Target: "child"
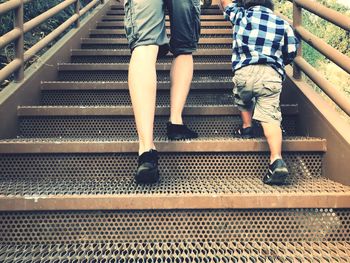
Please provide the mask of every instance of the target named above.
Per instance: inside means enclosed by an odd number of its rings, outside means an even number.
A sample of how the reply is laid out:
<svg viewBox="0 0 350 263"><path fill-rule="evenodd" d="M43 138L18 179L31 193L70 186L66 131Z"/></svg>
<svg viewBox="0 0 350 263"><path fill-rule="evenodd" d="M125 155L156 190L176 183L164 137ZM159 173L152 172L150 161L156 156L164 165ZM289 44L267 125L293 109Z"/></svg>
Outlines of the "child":
<svg viewBox="0 0 350 263"><path fill-rule="evenodd" d="M232 3L232 0L221 0L221 8L223 9L225 18L233 23L233 45L232 66L234 75L233 80L235 85L234 90L235 103L241 112L243 126L235 132L244 138L252 138L254 135L254 124L252 120L261 123L265 135L270 149L270 165L267 173L263 179L264 184L277 185L284 184L289 173L286 165L281 156L282 140L282 132L280 127L282 118L279 104L279 100L282 87L282 81L285 77L285 73L284 66L292 62L296 54L299 41L295 35L291 26L285 21L277 16L273 13L274 5L272 0L238 0Z"/></svg>

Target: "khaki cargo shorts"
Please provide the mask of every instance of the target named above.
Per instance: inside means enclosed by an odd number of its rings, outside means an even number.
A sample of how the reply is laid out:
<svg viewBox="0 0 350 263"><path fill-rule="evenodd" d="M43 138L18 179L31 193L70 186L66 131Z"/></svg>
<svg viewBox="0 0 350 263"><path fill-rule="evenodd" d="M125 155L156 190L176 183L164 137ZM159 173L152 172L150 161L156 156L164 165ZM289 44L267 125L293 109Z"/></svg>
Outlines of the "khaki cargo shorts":
<svg viewBox="0 0 350 263"><path fill-rule="evenodd" d="M182 54L192 54L197 48L200 32L200 0L124 0L125 17L124 24L129 45L132 51L136 46L157 45L160 47L159 55L165 55L169 50L176 56ZM170 46L166 31L165 16L165 10L168 9L170 20L170 29L171 33Z"/></svg>
<svg viewBox="0 0 350 263"><path fill-rule="evenodd" d="M250 65L237 70L234 74L233 81L235 85L233 91L235 104L242 111L253 111L253 119L262 122L280 124L282 120L280 105L280 96L282 88L282 78L278 72L269 65Z"/></svg>

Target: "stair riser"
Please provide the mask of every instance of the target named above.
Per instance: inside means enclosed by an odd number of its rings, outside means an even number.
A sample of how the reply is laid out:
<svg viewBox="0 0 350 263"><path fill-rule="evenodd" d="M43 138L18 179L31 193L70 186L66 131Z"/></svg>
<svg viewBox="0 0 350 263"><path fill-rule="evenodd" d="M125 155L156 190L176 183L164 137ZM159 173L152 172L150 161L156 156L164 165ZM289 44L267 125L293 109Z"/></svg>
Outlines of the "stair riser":
<svg viewBox="0 0 350 263"><path fill-rule="evenodd" d="M83 49L128 49L128 45L126 44L82 44L81 47ZM198 48L205 49L230 49L232 48L232 44L200 44L199 43Z"/></svg>
<svg viewBox="0 0 350 263"><path fill-rule="evenodd" d="M72 105L99 106L103 105L118 106L118 105L125 106L130 106L131 102L129 92L128 90L121 90L117 91L46 91L42 92L41 105L58 105L67 106ZM187 99L187 105L233 105L233 95L231 90L219 91L200 91L194 90L196 91L191 91ZM165 90L157 91L157 105L162 106L166 106L170 105L170 92Z"/></svg>
<svg viewBox="0 0 350 263"><path fill-rule="evenodd" d="M318 242L327 241L350 242L350 235L346 225L350 218L350 211L346 209L300 209L260 210L202 210L132 211L120 212L116 211L108 212L101 211L91 212L52 212L20 213L0 213L0 244L7 244L69 244L90 242L97 243L101 242L108 243L137 243L142 248L142 243L161 242L243 242L251 241L258 242L296 242L301 241ZM170 251L173 244L168 244ZM97 244L95 251L99 250Z"/></svg>
<svg viewBox="0 0 350 263"><path fill-rule="evenodd" d="M74 63L129 63L130 59L130 55L126 56L72 56L71 58L71 62ZM194 56L193 59L195 63L231 63L231 58L230 54L225 56ZM157 60L158 63L170 63L174 60L172 56L166 56L168 57L164 57Z"/></svg>
<svg viewBox="0 0 350 263"><path fill-rule="evenodd" d="M58 77L59 81L116 81L121 81L126 82L128 78L127 71L105 71L99 70L101 71L60 71ZM194 71L193 82L199 81L204 82L213 81L218 81L222 82L224 81L228 82L232 82L232 70L221 70L220 72L216 71L206 71L200 70L202 71ZM157 81L170 81L169 71L157 71Z"/></svg>
<svg viewBox="0 0 350 263"><path fill-rule="evenodd" d="M102 38L119 39L123 39L125 38L125 34L90 34L89 37L92 38ZM231 33L227 34L203 34L203 33L199 36L202 38L228 38L232 37L232 35ZM171 36L169 33L168 35L169 39Z"/></svg>
<svg viewBox="0 0 350 263"><path fill-rule="evenodd" d="M137 134L134 119L133 117L43 117L20 117L19 124L20 136L27 138L77 138L113 138L118 139L135 138ZM184 117L184 122L192 129L199 133L200 137L232 137L233 131L241 125L241 119L237 116L212 116L210 117L200 116L194 117ZM166 136L166 123L169 117L157 117L155 121L154 130L155 137ZM284 116L282 125L285 130L287 135L296 135L296 117Z"/></svg>

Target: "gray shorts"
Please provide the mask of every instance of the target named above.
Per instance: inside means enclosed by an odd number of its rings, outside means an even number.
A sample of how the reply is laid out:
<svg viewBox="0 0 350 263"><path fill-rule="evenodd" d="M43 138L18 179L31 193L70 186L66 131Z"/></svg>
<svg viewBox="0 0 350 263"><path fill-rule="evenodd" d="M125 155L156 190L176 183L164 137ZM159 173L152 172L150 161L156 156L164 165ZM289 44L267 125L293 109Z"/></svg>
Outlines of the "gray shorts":
<svg viewBox="0 0 350 263"><path fill-rule="evenodd" d="M136 46L155 45L160 46L160 54L165 54L170 50L176 56L182 54L189 54L195 51L197 48L200 32L200 0L124 0L125 18L124 23L129 46L132 51ZM165 9L167 8L169 12L171 31L170 47L166 31L165 20Z"/></svg>
<svg viewBox="0 0 350 263"><path fill-rule="evenodd" d="M253 115L253 119L263 122L280 124L282 119L280 107L280 96L282 88L282 78L278 72L269 65L250 65L240 69L235 72L233 79L235 86L233 90L235 103L241 111L254 111Z"/></svg>

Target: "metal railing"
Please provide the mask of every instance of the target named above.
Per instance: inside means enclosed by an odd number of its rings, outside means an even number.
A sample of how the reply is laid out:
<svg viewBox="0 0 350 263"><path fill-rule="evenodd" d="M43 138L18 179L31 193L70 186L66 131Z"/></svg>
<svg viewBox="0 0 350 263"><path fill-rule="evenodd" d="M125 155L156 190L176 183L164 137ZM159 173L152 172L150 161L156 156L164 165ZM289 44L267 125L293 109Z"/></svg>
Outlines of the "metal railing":
<svg viewBox="0 0 350 263"><path fill-rule="evenodd" d="M15 59L3 68L0 71L0 83L6 79L9 76L14 73L14 79L17 83L24 79L24 63L29 60L72 25L73 24L77 27L79 27L79 18L99 3L104 3L104 0L93 0L83 8L81 9L79 0L65 0L45 12L25 23L24 22L24 4L31 2L31 0L10 0L0 5L0 16L10 11L14 10L14 29L0 37L0 49L12 42L15 44ZM75 7L75 13L63 23L49 34L26 51L24 49L24 34L31 30L68 7L72 5L73 3Z"/></svg>
<svg viewBox="0 0 350 263"><path fill-rule="evenodd" d="M293 21L280 14L279 15L292 24L302 40L318 51L345 71L350 75L350 58L331 46L321 39L311 33L302 26L302 9L305 9L314 14L349 32L350 32L350 17L342 14L332 9L326 7L314 1L306 0L287 0L293 3ZM302 48L300 44L297 56L294 61L293 72L293 77L297 79L301 79L301 72L305 73L330 99L350 117L350 100L313 67L302 57Z"/></svg>

